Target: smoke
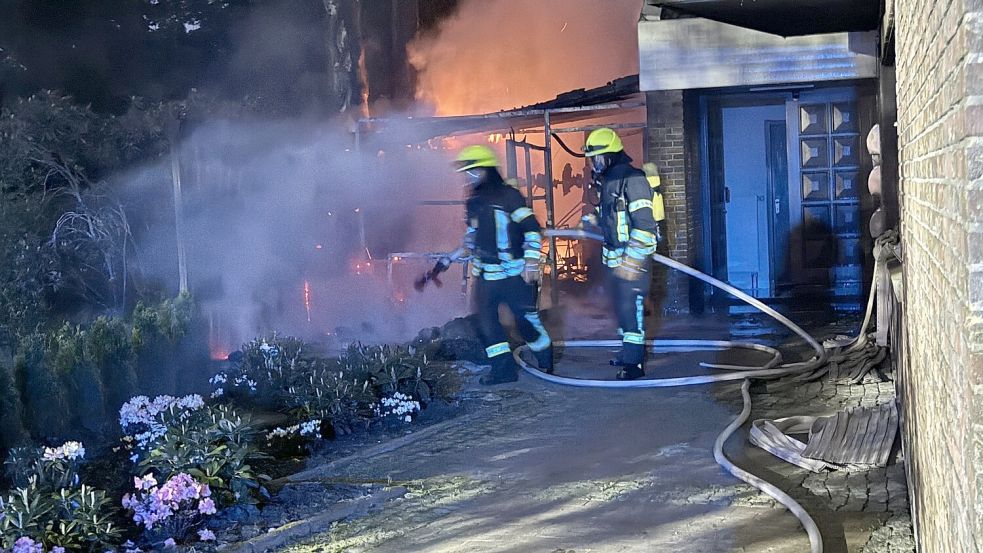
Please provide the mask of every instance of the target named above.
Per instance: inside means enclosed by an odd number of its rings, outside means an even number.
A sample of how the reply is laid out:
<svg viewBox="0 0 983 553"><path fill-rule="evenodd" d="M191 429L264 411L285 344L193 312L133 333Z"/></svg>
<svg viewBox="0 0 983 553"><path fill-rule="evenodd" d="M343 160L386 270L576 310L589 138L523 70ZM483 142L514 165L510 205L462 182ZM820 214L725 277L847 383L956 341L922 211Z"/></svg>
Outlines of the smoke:
<svg viewBox="0 0 983 553"><path fill-rule="evenodd" d="M424 326L438 325L468 310L453 276L445 287L417 294L410 285L433 261L400 260L389 275L386 258L390 252L453 250L463 234L463 206L420 206L420 199L462 199L462 190L449 162L450 152L416 146L397 128L390 128L368 152L355 152L351 135L336 126L299 121L249 122L214 121L200 126L181 144L185 234L190 288L212 324L212 353L228 350L253 337L273 330L307 338L372 341L409 340ZM134 218L145 222L137 231L139 270L172 291L178 280L172 185L169 161L125 176L128 204L144 206Z"/></svg>
<svg viewBox="0 0 983 553"><path fill-rule="evenodd" d="M616 78L638 73L636 25L643 0L463 0L456 14L443 21L435 34L419 37L408 47L410 62L418 70L416 99L429 105L438 115L462 115L502 110L547 100L565 91L600 86Z"/></svg>

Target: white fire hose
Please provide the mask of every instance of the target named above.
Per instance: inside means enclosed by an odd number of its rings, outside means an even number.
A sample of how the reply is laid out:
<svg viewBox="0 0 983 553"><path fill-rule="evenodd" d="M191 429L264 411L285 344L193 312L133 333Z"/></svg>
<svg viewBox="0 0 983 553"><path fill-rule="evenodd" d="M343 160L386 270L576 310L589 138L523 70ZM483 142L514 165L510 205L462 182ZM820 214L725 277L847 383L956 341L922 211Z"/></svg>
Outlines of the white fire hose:
<svg viewBox="0 0 983 553"><path fill-rule="evenodd" d="M641 388L682 386L742 380L743 411L718 435L714 445L714 457L716 462L737 478L757 488L789 509L799 520L808 534L812 553L823 553L822 537L815 522L802 506L777 487L735 465L723 453L724 442L749 418L751 407L749 391L750 378L770 378L811 371L825 364L828 356L826 349L810 335L790 320L765 304L730 285L662 255L653 254L652 258L658 262L692 276L733 295L770 316L803 338L816 352L815 357L801 363L781 364L781 355L777 350L761 345L739 342L703 340L646 340L646 346L664 350L689 351L726 349L732 348L753 350L771 354L772 358L765 364L758 366L721 365L701 363L703 367L729 370L729 373L688 377L618 381L571 378L544 373L529 365L520 357L526 346L518 347L513 354L517 362L529 374L553 383L573 386L607 388ZM616 347L622 343L618 340L569 340L554 344L565 347ZM550 237L557 237L602 240L601 235L581 230L548 230L544 233Z"/></svg>

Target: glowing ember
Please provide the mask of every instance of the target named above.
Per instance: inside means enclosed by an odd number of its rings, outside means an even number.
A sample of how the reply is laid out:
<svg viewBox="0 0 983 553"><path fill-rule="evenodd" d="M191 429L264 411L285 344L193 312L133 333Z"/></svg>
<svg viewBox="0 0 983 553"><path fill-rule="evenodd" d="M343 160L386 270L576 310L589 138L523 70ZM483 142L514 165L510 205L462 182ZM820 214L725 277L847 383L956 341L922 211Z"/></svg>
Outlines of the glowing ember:
<svg viewBox="0 0 983 553"><path fill-rule="evenodd" d="M215 312L209 310L208 315L208 321L209 325L208 332L208 337L209 355L212 360L217 361L222 361L226 360L231 352L231 347L232 339L230 333Z"/></svg>
<svg viewBox="0 0 983 553"><path fill-rule="evenodd" d="M304 303L306 311L307 317L307 322L310 323L311 321L311 294L310 285L308 281L304 281Z"/></svg>

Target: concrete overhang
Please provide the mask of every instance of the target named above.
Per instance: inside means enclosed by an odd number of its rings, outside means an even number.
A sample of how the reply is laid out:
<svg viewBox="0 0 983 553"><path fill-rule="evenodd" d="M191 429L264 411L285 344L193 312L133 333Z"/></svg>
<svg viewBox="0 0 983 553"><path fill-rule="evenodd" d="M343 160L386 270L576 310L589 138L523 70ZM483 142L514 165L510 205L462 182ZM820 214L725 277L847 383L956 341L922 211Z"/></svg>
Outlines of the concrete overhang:
<svg viewBox="0 0 983 553"><path fill-rule="evenodd" d="M695 16L782 36L794 36L859 31L868 31L877 29L880 23L881 9L880 0L646 0L646 5L660 7L675 13Z"/></svg>
<svg viewBox="0 0 983 553"><path fill-rule="evenodd" d="M639 63L639 89L645 91L734 87L774 86L795 83L810 83L877 78L879 58L876 31L828 33L784 38L773 34L701 18L642 20L638 25Z"/></svg>

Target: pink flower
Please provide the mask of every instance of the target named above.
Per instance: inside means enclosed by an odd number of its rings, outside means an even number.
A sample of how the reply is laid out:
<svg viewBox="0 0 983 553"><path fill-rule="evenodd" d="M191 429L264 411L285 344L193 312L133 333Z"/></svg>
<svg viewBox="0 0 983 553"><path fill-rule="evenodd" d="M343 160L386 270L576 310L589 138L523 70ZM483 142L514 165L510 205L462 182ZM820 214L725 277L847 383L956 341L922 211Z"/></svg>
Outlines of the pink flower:
<svg viewBox="0 0 983 553"><path fill-rule="evenodd" d="M205 498L200 501L198 506L198 510L201 514L210 515L216 513L216 507L212 499L208 498Z"/></svg>
<svg viewBox="0 0 983 553"><path fill-rule="evenodd" d="M57 547L53 547L50 553L66 553L66 551L64 547L56 546Z"/></svg>
<svg viewBox="0 0 983 553"><path fill-rule="evenodd" d="M210 530L206 529L202 529L198 531L201 541L212 541L216 539L215 534Z"/></svg>
<svg viewBox="0 0 983 553"><path fill-rule="evenodd" d="M167 538L169 539L165 540L163 544L166 549L174 548L176 547L176 543L174 539L172 538Z"/></svg>

